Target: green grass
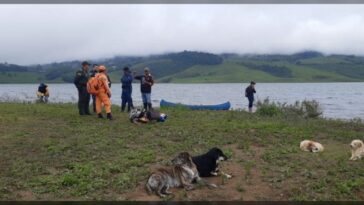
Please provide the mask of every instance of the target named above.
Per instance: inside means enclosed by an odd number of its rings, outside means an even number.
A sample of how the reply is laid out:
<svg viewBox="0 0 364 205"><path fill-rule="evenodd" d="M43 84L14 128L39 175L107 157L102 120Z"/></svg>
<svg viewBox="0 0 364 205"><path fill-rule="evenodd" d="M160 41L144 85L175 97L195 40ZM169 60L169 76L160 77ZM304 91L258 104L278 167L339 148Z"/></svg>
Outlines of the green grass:
<svg viewBox="0 0 364 205"><path fill-rule="evenodd" d="M188 151L194 155L202 153L214 146L221 147L233 160L240 161L244 171L241 176L233 180L242 180L232 188L242 194L248 193L251 185L245 182L251 178L253 168L262 173L260 180L271 186L274 197L284 192L285 200L364 200L364 160L354 162L348 161L350 155L349 144L352 139L357 138L364 139L364 126L360 121L346 122L332 120L277 117L268 117L236 111L194 111L174 109L162 110L169 115L167 122L136 125L130 123L126 113L118 113L119 107L113 107L115 121L99 120L95 115L82 117L77 115L76 104L36 104L0 103L0 200L118 200L121 194L133 191L140 183L144 183L150 172L150 168L156 164L168 164L172 157L182 151ZM307 153L299 151L299 142L304 139L314 139L324 144L325 152L318 154ZM248 160L237 159L230 147L235 144ZM261 155L252 154L252 149L260 148ZM23 193L29 193L33 197L27 198ZM225 184L232 183L226 179Z"/></svg>
<svg viewBox="0 0 364 205"><path fill-rule="evenodd" d="M312 58L301 60L300 59L301 64L335 64L346 63L350 63L350 61L348 61L342 58L329 56L327 57L318 57Z"/></svg>
<svg viewBox="0 0 364 205"><path fill-rule="evenodd" d="M357 81L357 80L337 73L333 71L321 70L304 65L297 65L283 61L279 62L249 61L251 63L258 65L263 65L263 64L287 67L292 73L292 77L286 78L274 76L268 73L258 70L249 68L238 63L240 62L236 60L228 60L219 65L211 66L203 66L197 65L178 73L160 78L159 81L162 82L185 83L220 83L229 82L233 83L242 82L248 82L252 80L259 82L344 82Z"/></svg>
<svg viewBox="0 0 364 205"><path fill-rule="evenodd" d="M165 82L182 83L213 83L232 82L236 82L251 81L252 78L259 82L266 81L270 82L279 80L279 78L270 75L261 71L251 70L241 65L234 63L230 62L226 62L220 65L210 66L205 66L197 65L199 66L194 66L182 72L169 76L163 77L160 81L162 82L167 81Z"/></svg>

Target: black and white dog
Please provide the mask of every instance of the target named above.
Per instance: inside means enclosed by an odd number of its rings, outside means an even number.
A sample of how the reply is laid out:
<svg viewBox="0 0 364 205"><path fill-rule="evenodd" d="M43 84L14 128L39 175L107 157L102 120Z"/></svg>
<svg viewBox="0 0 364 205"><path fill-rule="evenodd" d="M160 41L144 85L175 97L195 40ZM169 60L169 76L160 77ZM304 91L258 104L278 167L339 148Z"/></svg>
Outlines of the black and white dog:
<svg viewBox="0 0 364 205"><path fill-rule="evenodd" d="M192 158L193 161L196 166L200 176L203 177L217 176L219 171L219 162L227 160L227 156L223 153L221 149L215 147L211 149L205 154L193 157ZM227 178L231 178L232 176L221 171L221 174L227 177Z"/></svg>

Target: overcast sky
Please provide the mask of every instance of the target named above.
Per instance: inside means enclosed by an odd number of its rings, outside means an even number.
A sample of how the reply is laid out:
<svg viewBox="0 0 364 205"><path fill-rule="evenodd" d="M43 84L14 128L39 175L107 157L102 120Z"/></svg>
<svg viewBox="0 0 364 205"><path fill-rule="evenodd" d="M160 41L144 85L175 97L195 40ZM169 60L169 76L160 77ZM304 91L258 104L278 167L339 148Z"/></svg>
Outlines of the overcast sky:
<svg viewBox="0 0 364 205"><path fill-rule="evenodd" d="M142 55L189 50L206 51L216 53L229 52L244 53L281 53L285 54L307 50L316 50L329 54L334 53L364 55L364 5L211 5L87 5L0 5L0 62L12 63L25 65L67 60L78 60L111 57L118 55Z"/></svg>

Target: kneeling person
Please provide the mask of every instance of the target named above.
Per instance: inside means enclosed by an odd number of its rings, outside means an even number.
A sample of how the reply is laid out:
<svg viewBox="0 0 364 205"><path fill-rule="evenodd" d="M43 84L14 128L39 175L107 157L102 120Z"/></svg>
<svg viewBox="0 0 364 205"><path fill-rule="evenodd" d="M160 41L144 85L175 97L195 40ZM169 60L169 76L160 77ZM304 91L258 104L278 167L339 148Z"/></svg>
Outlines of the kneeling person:
<svg viewBox="0 0 364 205"><path fill-rule="evenodd" d="M41 83L38 88L37 95L40 102L48 103L46 102L48 102L49 94L48 85L47 85L43 83Z"/></svg>

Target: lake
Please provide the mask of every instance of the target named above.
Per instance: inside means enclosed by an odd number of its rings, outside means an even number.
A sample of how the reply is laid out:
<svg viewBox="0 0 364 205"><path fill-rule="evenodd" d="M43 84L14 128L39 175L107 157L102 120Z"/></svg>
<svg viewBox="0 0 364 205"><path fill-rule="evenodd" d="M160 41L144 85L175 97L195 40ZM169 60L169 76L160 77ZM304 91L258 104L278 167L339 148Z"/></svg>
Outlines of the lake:
<svg viewBox="0 0 364 205"><path fill-rule="evenodd" d="M298 100L317 100L322 106L324 112L324 116L328 118L335 118L346 119L359 118L364 119L364 83L258 83L256 86L257 93L255 98L263 100L268 97L271 101L293 103ZM159 106L159 101L162 99L173 102L177 102L189 104L217 104L230 101L233 109L246 109L248 104L247 100L244 96L244 90L247 84L227 83L219 84L157 84L153 85L152 98L154 106ZM36 98L36 91L39 84L0 84L0 101L16 100L25 101L34 101ZM73 84L49 84L51 93L50 102L77 102L77 90ZM120 105L121 101L121 84L112 84L112 103ZM140 84L133 84L133 95L134 105L141 106Z"/></svg>

